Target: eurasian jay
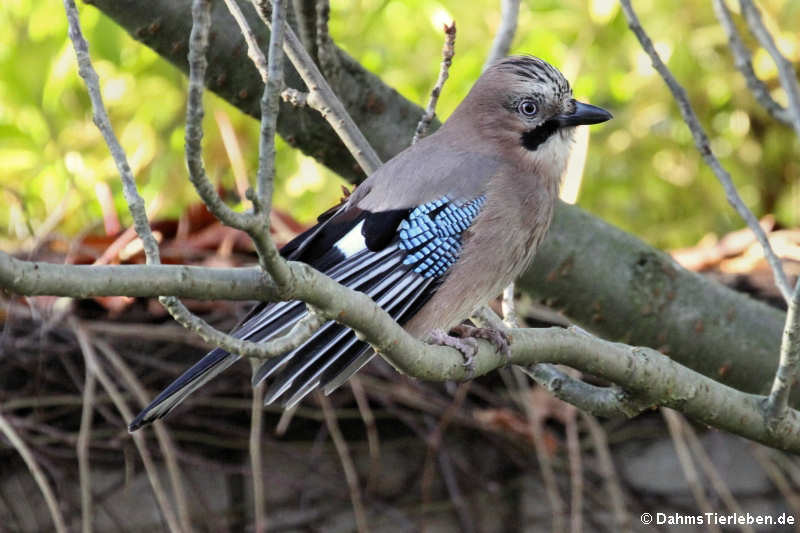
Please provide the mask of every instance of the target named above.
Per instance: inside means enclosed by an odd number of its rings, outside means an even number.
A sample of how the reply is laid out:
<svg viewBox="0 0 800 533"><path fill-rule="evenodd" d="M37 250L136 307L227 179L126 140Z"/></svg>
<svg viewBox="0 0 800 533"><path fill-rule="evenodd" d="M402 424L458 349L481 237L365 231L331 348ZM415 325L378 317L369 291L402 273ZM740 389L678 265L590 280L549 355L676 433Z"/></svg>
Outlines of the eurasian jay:
<svg viewBox="0 0 800 533"><path fill-rule="evenodd" d="M479 78L466 97L439 130L398 154L361 183L342 205L320 216L318 224L297 237L280 250L285 259L305 262L352 289L366 293L413 335L430 341L462 347L445 333L464 321L480 305L501 292L527 266L548 230L573 139L574 126L601 123L612 118L606 110L574 100L569 83L557 69L539 58L515 55L496 62ZM328 393L347 380L374 356L374 351L351 330L334 322L327 322L310 340L291 352L262 363L253 376L254 385L275 376L265 394L265 404L280 399L290 407L318 386ZM217 347L179 377L130 423L131 432L167 414L190 394L240 358ZM258 343L283 333L307 312L303 301L259 304L232 335Z"/></svg>

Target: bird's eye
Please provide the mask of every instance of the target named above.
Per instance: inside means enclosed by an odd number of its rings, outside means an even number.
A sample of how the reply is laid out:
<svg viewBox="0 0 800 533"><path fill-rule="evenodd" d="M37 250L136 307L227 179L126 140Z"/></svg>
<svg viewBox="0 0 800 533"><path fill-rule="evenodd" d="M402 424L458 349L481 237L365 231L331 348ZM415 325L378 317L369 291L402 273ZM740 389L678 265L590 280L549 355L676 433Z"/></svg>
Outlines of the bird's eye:
<svg viewBox="0 0 800 533"><path fill-rule="evenodd" d="M530 117L534 116L537 112L537 106L533 101L529 100L523 100L518 107L518 111L526 117Z"/></svg>

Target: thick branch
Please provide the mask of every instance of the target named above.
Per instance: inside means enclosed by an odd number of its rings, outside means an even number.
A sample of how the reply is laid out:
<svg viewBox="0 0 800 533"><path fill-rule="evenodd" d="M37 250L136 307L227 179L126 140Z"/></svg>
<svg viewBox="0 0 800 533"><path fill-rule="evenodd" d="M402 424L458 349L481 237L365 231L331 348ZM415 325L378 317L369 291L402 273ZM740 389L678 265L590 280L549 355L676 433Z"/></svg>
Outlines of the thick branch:
<svg viewBox="0 0 800 533"><path fill-rule="evenodd" d="M28 296L45 295L85 298L111 295L154 298L160 295L171 295L202 300L250 300L273 301L278 298L277 288L259 268L213 268L179 265L121 265L111 266L69 265L22 261L0 251L0 287L9 292Z"/></svg>
<svg viewBox="0 0 800 533"><path fill-rule="evenodd" d="M768 426L762 409L764 397L744 393L721 384L697 373L679 364L655 350L614 343L559 328L512 330L512 362L523 365L547 362L567 365L620 384L639 398L661 405L671 407L702 423L725 430L768 445L797 453L800 449L800 414L792 409L774 430ZM415 374L436 375L450 379L463 379L465 372L458 353L439 347L429 347L437 353L415 359ZM503 364L503 359L488 342L480 341L480 350L475 361L477 374L483 374Z"/></svg>
<svg viewBox="0 0 800 533"><path fill-rule="evenodd" d="M741 392L694 372L652 349L631 347L602 340L586 335L557 328L544 330L511 330L513 363L527 366L545 362L565 364L621 385L639 400L676 408L699 421L773 446L792 451L800 451L800 423L796 411L791 410L773 426L767 427L761 408L763 398ZM468 377L460 354L449 348L427 345L411 337L366 295L347 289L304 264L291 262L292 277L299 281L294 295L326 311L327 316L362 332L367 340L400 370L421 379L432 380L460 380ZM480 351L475 360L475 375L481 375L505 365L506 361L489 343L480 342Z"/></svg>
<svg viewBox="0 0 800 533"><path fill-rule="evenodd" d="M738 391L691 370L650 348L633 347L558 328L511 330L512 363L526 366L546 362L564 364L624 386L637 400L674 408L703 423L785 450L800 451L800 416L791 408L783 418L769 425L762 408L764 397ZM473 374L464 366L462 356L452 349L424 344L410 336L366 295L350 291L302 264L292 262L292 268L298 268L297 277L303 280L300 297L324 308L340 322L361 331L367 340L400 371L424 380L464 380ZM474 375L482 375L505 365L507 361L489 343L480 341L480 350L474 361Z"/></svg>

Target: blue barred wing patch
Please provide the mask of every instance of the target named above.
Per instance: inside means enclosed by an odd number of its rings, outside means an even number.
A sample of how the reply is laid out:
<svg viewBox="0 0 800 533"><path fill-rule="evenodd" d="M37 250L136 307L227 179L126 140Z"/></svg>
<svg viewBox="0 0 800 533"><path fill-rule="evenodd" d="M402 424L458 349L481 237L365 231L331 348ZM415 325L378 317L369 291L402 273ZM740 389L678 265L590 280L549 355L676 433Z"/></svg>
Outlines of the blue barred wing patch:
<svg viewBox="0 0 800 533"><path fill-rule="evenodd" d="M467 202L454 202L448 196L443 197L415 208L399 226L399 247L409 253L402 263L412 266L414 271L427 278L442 276L458 258L462 244L462 234L471 224L482 208L486 200L484 195Z"/></svg>

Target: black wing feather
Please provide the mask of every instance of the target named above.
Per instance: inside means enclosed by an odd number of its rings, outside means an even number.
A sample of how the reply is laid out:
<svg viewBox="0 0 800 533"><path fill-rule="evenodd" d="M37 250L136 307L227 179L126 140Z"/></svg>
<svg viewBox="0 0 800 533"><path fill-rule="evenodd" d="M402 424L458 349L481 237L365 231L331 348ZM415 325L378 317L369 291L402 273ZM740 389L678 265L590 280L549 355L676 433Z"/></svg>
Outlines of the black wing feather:
<svg viewBox="0 0 800 533"><path fill-rule="evenodd" d="M300 234L281 250L281 255L287 259L305 262L349 287L366 293L402 324L412 317L435 293L450 262L455 260L460 243L460 232L468 226L483 204L483 197L464 203L452 203L448 197L443 198L415 208L373 213L343 205L326 212L315 226ZM266 400L288 398L285 403L294 404L317 386L323 386L326 392L332 391L370 360L374 354L367 344L357 339L352 330L335 323L325 325L308 341L293 351L265 362L254 375L255 384L275 374ZM167 414L192 392L240 358L216 348L170 384L130 425L131 431ZM282 334L307 312L302 302L292 301L256 305L232 335L257 342ZM340 248L337 244L362 222L361 231L365 248L359 251L348 250L350 244ZM441 230L443 246L439 252L429 236Z"/></svg>

